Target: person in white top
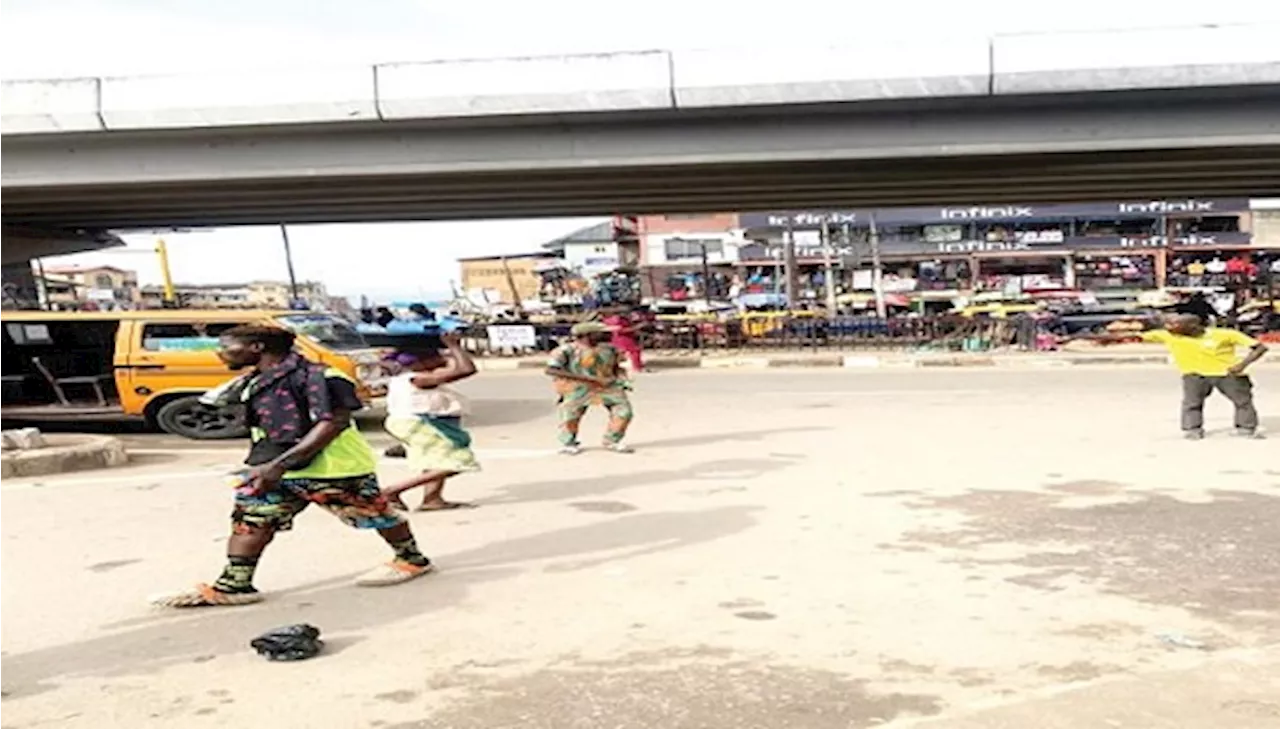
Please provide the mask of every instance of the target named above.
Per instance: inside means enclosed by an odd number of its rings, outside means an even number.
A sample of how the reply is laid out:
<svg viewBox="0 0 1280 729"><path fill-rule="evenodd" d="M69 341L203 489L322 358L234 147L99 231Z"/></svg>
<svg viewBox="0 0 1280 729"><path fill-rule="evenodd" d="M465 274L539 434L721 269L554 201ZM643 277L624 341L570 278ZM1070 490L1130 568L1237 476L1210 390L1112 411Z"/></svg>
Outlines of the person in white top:
<svg viewBox="0 0 1280 729"><path fill-rule="evenodd" d="M447 385L474 375L477 369L469 354L463 349L457 334L444 334L441 338L447 352L434 349L399 350L393 358L405 371L393 377L388 386L386 430L404 445L409 465L420 473L416 477L386 488L383 493L394 507L408 510L401 496L405 491L421 486L425 489L419 511L438 511L473 506L464 502L451 502L444 499L443 491L446 479L463 472L479 471L480 466L471 448L471 436L462 426L462 419L467 411L466 399Z"/></svg>

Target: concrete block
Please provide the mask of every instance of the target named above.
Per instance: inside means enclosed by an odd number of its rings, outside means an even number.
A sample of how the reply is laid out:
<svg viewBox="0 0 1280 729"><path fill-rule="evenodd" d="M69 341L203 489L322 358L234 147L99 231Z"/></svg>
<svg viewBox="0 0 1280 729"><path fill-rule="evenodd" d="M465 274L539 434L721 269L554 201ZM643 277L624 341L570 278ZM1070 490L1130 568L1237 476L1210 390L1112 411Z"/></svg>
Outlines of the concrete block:
<svg viewBox="0 0 1280 729"><path fill-rule="evenodd" d="M809 368L842 367L844 358L840 355L801 355L797 356L788 356L774 357L767 360L767 367L774 368L785 368L796 367Z"/></svg>
<svg viewBox="0 0 1280 729"><path fill-rule="evenodd" d="M110 130L283 124L372 120L377 118L372 66L292 71L244 71L171 76L106 78L101 81L102 116L106 127Z"/></svg>
<svg viewBox="0 0 1280 729"><path fill-rule="evenodd" d="M843 357L843 367L848 368L878 368L882 366L882 362L881 358L877 356L857 355L848 355Z"/></svg>
<svg viewBox="0 0 1280 729"><path fill-rule="evenodd" d="M377 66L378 108L384 119L406 119L506 115L606 112L670 108L670 63L667 51L645 52L391 64Z"/></svg>
<svg viewBox="0 0 1280 729"><path fill-rule="evenodd" d="M8 451L0 455L0 478L28 477L119 466L128 463L128 455L120 439L109 437L58 434L47 436L47 446L31 450Z"/></svg>
<svg viewBox="0 0 1280 729"><path fill-rule="evenodd" d="M99 80L95 78L74 79L5 81L0 87L0 130L5 134L96 131L104 129L99 113Z"/></svg>
<svg viewBox="0 0 1280 729"><path fill-rule="evenodd" d="M813 48L757 48L732 50L672 51L675 104L681 108L744 106L985 95L989 92L990 58L988 39L979 37L923 44L856 41L845 47Z"/></svg>
<svg viewBox="0 0 1280 729"><path fill-rule="evenodd" d="M6 430L2 432L3 450L31 450L46 447L47 443L42 433L37 428L24 428L20 429Z"/></svg>
<svg viewBox="0 0 1280 729"><path fill-rule="evenodd" d="M1280 83L1280 24L1037 34L998 36L992 40L993 88L995 94L1053 93Z"/></svg>

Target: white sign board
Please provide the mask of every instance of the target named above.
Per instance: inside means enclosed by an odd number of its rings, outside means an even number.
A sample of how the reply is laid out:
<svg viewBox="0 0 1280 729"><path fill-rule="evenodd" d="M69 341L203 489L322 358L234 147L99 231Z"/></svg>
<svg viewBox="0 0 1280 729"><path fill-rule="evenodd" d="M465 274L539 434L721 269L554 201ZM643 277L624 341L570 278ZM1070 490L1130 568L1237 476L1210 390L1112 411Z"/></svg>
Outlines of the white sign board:
<svg viewBox="0 0 1280 729"><path fill-rule="evenodd" d="M496 325L486 327L490 347L494 349L530 349L536 347L536 335L535 328L530 325Z"/></svg>

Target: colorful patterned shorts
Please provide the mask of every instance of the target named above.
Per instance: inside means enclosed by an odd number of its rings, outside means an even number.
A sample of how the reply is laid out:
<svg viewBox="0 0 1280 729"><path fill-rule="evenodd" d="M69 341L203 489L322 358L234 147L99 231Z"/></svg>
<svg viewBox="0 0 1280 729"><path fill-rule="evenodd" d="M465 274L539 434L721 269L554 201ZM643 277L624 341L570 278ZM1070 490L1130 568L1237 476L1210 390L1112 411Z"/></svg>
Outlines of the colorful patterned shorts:
<svg viewBox="0 0 1280 729"><path fill-rule="evenodd" d="M232 518L233 530L238 532L251 528L269 527L279 531L291 529L294 517L313 503L328 511L349 526L359 529L387 529L403 524L404 518L392 508L381 492L376 475L370 474L346 479L325 480L303 479L284 479L275 488L257 495L236 494Z"/></svg>

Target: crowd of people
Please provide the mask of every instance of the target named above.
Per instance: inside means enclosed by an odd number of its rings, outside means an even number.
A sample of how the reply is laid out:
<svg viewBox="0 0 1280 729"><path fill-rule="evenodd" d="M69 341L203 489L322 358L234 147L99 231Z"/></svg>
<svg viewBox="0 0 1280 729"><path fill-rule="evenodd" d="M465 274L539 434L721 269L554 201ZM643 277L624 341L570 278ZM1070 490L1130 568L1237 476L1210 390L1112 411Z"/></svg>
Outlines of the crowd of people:
<svg viewBox="0 0 1280 729"><path fill-rule="evenodd" d="M445 500L444 489L449 478L481 468L463 421L468 408L466 399L451 386L478 372L456 333L441 334L438 347L415 338L413 346L396 350L389 359L398 370L388 389L386 431L402 444L413 477L384 488L379 483L374 452L354 423L353 414L363 407L354 382L339 370L308 361L294 351L294 333L267 326L239 326L221 334L218 355L238 376L212 393L212 402L222 405L243 404L251 436L244 469L233 475L234 496L225 567L215 580L154 598L155 605L178 608L248 605L263 599L253 581L260 559L277 534L291 529L296 516L314 503L354 529L375 531L391 549L391 559L357 579L358 586L392 586L429 574L434 564L420 549L405 516L404 492L422 487L421 511L453 510L469 504ZM624 440L633 412L629 397L630 381L621 363L621 349L610 340L631 344L629 328L587 321L573 326L571 340L554 350L546 369L556 395L561 454L580 454L579 427L584 415L593 404L607 408L610 418L602 441L609 452L631 453ZM639 364L638 345L633 360Z"/></svg>
<svg viewBox="0 0 1280 729"><path fill-rule="evenodd" d="M221 334L218 355L233 370L243 373L212 394L217 402L244 404L252 436L244 470L234 475L235 490L224 570L214 581L156 598L157 605L172 607L227 606L252 604L263 599L253 580L260 559L278 532L291 530L295 516L314 503L353 528L375 531L389 547L391 559L358 578L357 585L393 586L432 572L433 562L419 549L405 512L404 492L422 487L421 511L457 509L470 504L445 500L444 490L449 478L481 468L464 423L468 402L451 385L475 375L478 369L456 333L441 334L437 345L418 340L389 357L398 371L388 389L386 431L401 443L414 476L383 489L378 480L374 454L352 417L363 406L353 381L338 370L306 360L294 351L294 333L267 326L240 326ZM635 336L637 322L619 310L602 322L581 322L572 328L570 340L553 350L545 370L556 398L560 453L569 456L581 453L580 422L591 406L601 406L610 413L602 444L610 452L631 453L624 440L633 416L630 379L621 359L629 354L636 372L643 366ZM1234 405L1237 436L1262 439L1248 368L1266 353L1266 345L1236 330L1212 326L1207 313L1180 312L1142 326L1141 340L1165 345L1182 376L1181 430L1190 441L1204 439L1203 408L1210 393L1219 391ZM1117 331L1092 338L1133 337L1133 331Z"/></svg>

